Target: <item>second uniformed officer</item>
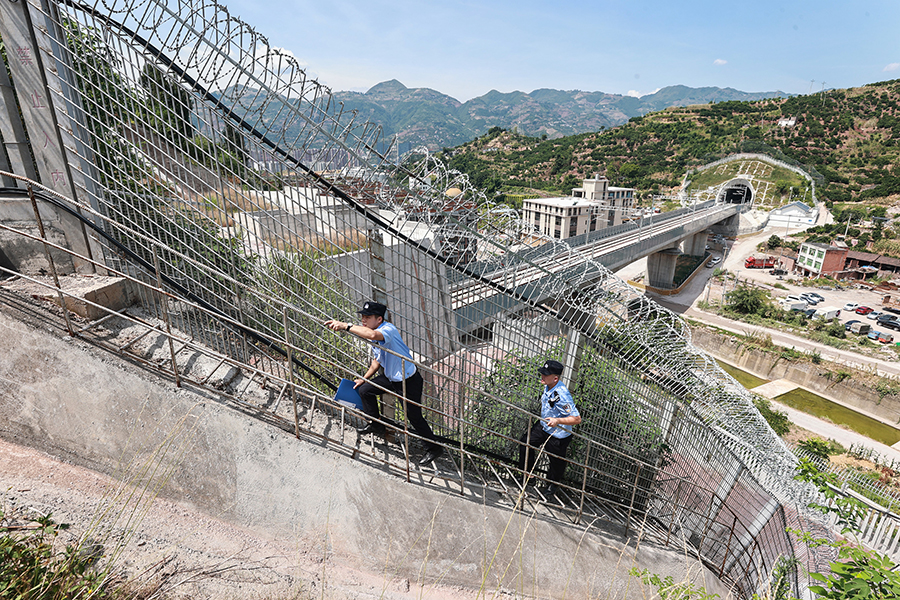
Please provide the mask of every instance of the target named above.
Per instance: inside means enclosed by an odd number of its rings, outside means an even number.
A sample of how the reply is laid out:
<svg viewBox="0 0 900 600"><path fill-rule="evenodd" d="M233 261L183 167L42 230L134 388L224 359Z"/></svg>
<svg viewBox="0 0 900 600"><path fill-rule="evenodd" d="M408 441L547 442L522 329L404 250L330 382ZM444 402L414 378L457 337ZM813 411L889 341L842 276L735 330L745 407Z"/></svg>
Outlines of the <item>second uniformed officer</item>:
<svg viewBox="0 0 900 600"><path fill-rule="evenodd" d="M564 474L566 463L564 459L571 440L573 426L581 423L581 418L570 392L560 378L564 366L556 360L548 360L538 370L544 390L541 396L541 419L521 439L519 462L519 468L530 473L541 447L544 447L549 455L549 471L547 477L549 481L546 491L548 495L554 495L557 491Z"/></svg>

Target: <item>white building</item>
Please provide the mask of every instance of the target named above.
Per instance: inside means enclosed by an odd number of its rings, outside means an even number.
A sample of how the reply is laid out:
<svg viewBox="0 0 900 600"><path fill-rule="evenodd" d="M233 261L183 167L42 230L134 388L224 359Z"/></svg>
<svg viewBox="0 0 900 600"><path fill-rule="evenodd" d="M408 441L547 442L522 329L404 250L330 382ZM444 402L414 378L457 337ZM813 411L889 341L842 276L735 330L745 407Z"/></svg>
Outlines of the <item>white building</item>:
<svg viewBox="0 0 900 600"><path fill-rule="evenodd" d="M634 188L609 187L609 179L596 173L593 178L583 180L583 186L572 190L572 197L528 199L523 201L523 218L534 226L534 230L557 239L565 239L623 223L623 218L631 214L634 201Z"/></svg>
<svg viewBox="0 0 900 600"><path fill-rule="evenodd" d="M599 213L599 202L573 197L564 198L548 198L528 199L523 201L523 217L526 221L534 226L534 230L557 239L565 239L593 231L603 227Z"/></svg>
<svg viewBox="0 0 900 600"><path fill-rule="evenodd" d="M795 201L773 210L769 214L767 225L774 228L783 227L798 227L815 225L818 217L818 208L813 208L801 201Z"/></svg>

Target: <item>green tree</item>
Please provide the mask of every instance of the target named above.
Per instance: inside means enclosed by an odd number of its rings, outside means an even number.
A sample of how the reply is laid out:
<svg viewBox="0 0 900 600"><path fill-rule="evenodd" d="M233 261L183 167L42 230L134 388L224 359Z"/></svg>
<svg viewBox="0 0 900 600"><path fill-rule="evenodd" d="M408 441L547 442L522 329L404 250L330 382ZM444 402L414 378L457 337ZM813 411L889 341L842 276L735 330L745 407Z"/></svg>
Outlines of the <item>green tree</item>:
<svg viewBox="0 0 900 600"><path fill-rule="evenodd" d="M150 160L124 132L133 128L133 122L149 122L164 133L176 147L194 149L190 119L191 98L189 92L148 62L141 76L144 93L135 90L130 82L119 74L121 66L114 53L97 31L73 21L64 21L77 85L90 116L88 120L94 157L103 185L109 190L107 211L112 219L161 243L162 248L157 251L163 273L179 280L196 297L225 312L231 313L235 286L231 280L246 281L250 271L248 258L243 254L241 237L224 237L218 224L200 212L181 207L169 200L169 193L150 168ZM154 262L153 246L140 237L117 228L110 233L150 265Z"/></svg>
<svg viewBox="0 0 900 600"><path fill-rule="evenodd" d="M169 141L177 147L194 155L197 153L190 147L194 136L194 128L192 122L193 100L189 91L185 89L152 63L146 62L140 77L140 83L146 92L146 114L156 130L162 132Z"/></svg>
<svg viewBox="0 0 900 600"><path fill-rule="evenodd" d="M736 312L743 314L760 314L770 303L768 297L765 291L761 289L746 285L742 285L727 294L727 308Z"/></svg>
<svg viewBox="0 0 900 600"><path fill-rule="evenodd" d="M782 247L783 242L781 238L777 235L773 235L768 238L766 243L766 247L770 250L776 249Z"/></svg>
<svg viewBox="0 0 900 600"><path fill-rule="evenodd" d="M77 86L83 97L82 103L89 116L86 127L90 130L93 159L104 185L112 189L129 189L136 192L136 182L146 178L149 169L124 139L119 126L119 120L123 114L128 118L140 117L143 113L142 104L127 81L120 74L121 64L96 30L71 20L63 20L67 44L71 52L72 64Z"/></svg>

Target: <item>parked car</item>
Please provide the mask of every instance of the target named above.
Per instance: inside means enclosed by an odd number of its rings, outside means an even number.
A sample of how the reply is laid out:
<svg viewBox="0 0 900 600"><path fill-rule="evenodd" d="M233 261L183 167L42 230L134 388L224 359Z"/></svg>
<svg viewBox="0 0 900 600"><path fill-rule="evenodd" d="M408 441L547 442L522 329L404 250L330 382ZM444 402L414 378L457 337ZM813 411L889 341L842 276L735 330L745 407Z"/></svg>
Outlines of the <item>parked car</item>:
<svg viewBox="0 0 900 600"><path fill-rule="evenodd" d="M868 315L869 313L873 312L873 308L866 306L859 306L855 311L856 314L864 315Z"/></svg>
<svg viewBox="0 0 900 600"><path fill-rule="evenodd" d="M817 299L821 302L822 301L824 301L824 297L819 294L815 292L808 292L807 295L811 296Z"/></svg>
<svg viewBox="0 0 900 600"><path fill-rule="evenodd" d="M870 331L867 335L868 338L877 341L881 335L882 335L880 331L872 330L870 330Z"/></svg>
<svg viewBox="0 0 900 600"><path fill-rule="evenodd" d="M804 300L810 304L814 306L818 304L820 301L819 299L809 294L803 294L799 297Z"/></svg>
<svg viewBox="0 0 900 600"><path fill-rule="evenodd" d="M899 318L895 315L886 314L882 314L876 318L876 322L880 324L882 323L895 321Z"/></svg>
<svg viewBox="0 0 900 600"><path fill-rule="evenodd" d="M769 272L770 275L776 276L780 276L787 275L787 270L778 268L774 269L771 269Z"/></svg>
<svg viewBox="0 0 900 600"><path fill-rule="evenodd" d="M861 321L857 320L850 320L844 323L846 332L847 331L851 330L852 325L859 323L861 323Z"/></svg>
<svg viewBox="0 0 900 600"><path fill-rule="evenodd" d="M884 307L884 311L890 312L895 314L900 315L900 309L892 307Z"/></svg>
<svg viewBox="0 0 900 600"><path fill-rule="evenodd" d="M880 325L885 328L891 329L896 331L900 331L900 321L895 320L891 321L882 322Z"/></svg>
<svg viewBox="0 0 900 600"><path fill-rule="evenodd" d="M842 308L846 312L854 312L859 306L859 304L855 302L849 302Z"/></svg>
<svg viewBox="0 0 900 600"><path fill-rule="evenodd" d="M867 315L866 316L867 319L874 320L883 315L883 313L878 311L873 311Z"/></svg>
<svg viewBox="0 0 900 600"><path fill-rule="evenodd" d="M802 311L805 317L808 318L813 318L816 313L816 309L814 308L809 308L808 310Z"/></svg>
<svg viewBox="0 0 900 600"><path fill-rule="evenodd" d="M720 256L714 256L706 265L707 268L711 268L714 267L720 263L721 263L722 259Z"/></svg>

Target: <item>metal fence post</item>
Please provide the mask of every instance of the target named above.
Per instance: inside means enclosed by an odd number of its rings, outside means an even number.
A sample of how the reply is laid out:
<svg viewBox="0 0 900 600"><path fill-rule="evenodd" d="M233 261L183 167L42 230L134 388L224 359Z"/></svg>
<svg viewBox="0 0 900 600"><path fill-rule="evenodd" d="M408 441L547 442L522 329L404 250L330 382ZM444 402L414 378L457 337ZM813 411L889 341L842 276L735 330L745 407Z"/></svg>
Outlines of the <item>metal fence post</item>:
<svg viewBox="0 0 900 600"><path fill-rule="evenodd" d="M459 423L460 441L460 473L461 495L465 496L465 463L466 455L464 445L465 434L464 423L464 418L458 418Z"/></svg>
<svg viewBox="0 0 900 600"><path fill-rule="evenodd" d="M719 576L721 577L724 575L725 565L727 561L728 556L730 552L730 543L733 538L734 534L734 529L736 525L737 519L736 514L733 519L733 522L731 527L728 541L726 545L725 555L724 555L722 564L720 568Z"/></svg>
<svg viewBox="0 0 900 600"><path fill-rule="evenodd" d="M408 429L408 425L409 421L406 379L406 358L401 358L401 363L402 387L404 436L406 445L405 458L405 466L407 483L411 481L410 472L410 456L411 446Z"/></svg>
<svg viewBox="0 0 900 600"><path fill-rule="evenodd" d="M579 524L582 515L585 500L586 484L587 475L592 443L588 442L586 455L585 456L583 470L583 478L582 482L580 500L578 513L576 519L576 524Z"/></svg>
<svg viewBox="0 0 900 600"><path fill-rule="evenodd" d="M74 331L71 324L69 312L61 288L57 271L49 248L46 242L46 235L42 220L40 215L32 186L29 184L27 189L41 237L44 241L43 246L49 265L57 291L61 307L63 311L67 329L70 336L75 336Z"/></svg>
<svg viewBox="0 0 900 600"><path fill-rule="evenodd" d="M639 479L643 464L638 463L638 467L633 486L632 494L629 507L628 515L626 521L625 528L626 526L625 536L627 537L629 531L636 493Z"/></svg>
<svg viewBox="0 0 900 600"><path fill-rule="evenodd" d="M176 387L181 387L180 377L177 366L176 359L172 337L171 328L168 310L168 297L163 293L161 293L161 301L164 321L166 325L167 334L173 371L176 383ZM154 266L158 289L162 292L163 290L157 250L154 244L153 251Z"/></svg>
<svg viewBox="0 0 900 600"><path fill-rule="evenodd" d="M285 339L285 348L287 357L288 375L288 385L290 392L290 398L292 403L295 423L295 435L299 440L299 417L296 396L294 392L293 379L293 360L290 341L288 317L287 316L287 308L283 306L283 323ZM311 426L312 416L312 411L310 411L309 420Z"/></svg>

